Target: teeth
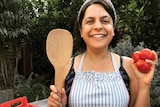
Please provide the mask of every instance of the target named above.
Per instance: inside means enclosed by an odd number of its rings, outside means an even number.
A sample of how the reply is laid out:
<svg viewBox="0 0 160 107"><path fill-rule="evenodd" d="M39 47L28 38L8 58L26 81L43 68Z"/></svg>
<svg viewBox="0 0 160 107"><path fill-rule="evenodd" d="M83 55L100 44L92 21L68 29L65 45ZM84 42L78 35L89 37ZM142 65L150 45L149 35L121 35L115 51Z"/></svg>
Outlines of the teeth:
<svg viewBox="0 0 160 107"><path fill-rule="evenodd" d="M105 35L95 35L92 37L97 38L101 38Z"/></svg>

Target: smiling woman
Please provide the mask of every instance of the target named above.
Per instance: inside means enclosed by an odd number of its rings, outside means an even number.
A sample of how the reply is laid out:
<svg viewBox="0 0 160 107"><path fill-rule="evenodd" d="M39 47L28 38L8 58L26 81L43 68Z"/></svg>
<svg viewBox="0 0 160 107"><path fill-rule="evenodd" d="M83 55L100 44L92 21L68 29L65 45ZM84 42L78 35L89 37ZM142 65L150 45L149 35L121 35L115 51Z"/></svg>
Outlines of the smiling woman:
<svg viewBox="0 0 160 107"><path fill-rule="evenodd" d="M110 44L118 42L114 38L118 36L116 30L116 20L117 20L114 6L110 0L86 0L80 9L77 19L75 29L76 35L74 35L74 52L80 53L71 58L69 63L65 67L63 73L63 87L61 91L61 97L58 96L58 91L56 86L52 85L50 87L51 91L50 95L48 99L48 106L51 107L59 106L68 107L106 107L110 106L115 107L143 107L141 106L150 107L150 86L153 76L155 68L155 64L158 60L156 52L154 53L156 57L155 60L151 60L147 62L151 65L151 69L150 69L149 73L143 73L139 72L139 71L135 65L134 60L130 58L125 56L118 55L118 54L110 51Z"/></svg>
<svg viewBox="0 0 160 107"><path fill-rule="evenodd" d="M89 6L86 11L83 18L81 28L80 30L81 34L81 38L85 41L87 48L97 49L98 48L108 48L109 45L112 39L114 34L114 30L113 21L109 13L104 10L104 9L101 5L97 4L92 4L94 5Z"/></svg>
<svg viewBox="0 0 160 107"><path fill-rule="evenodd" d="M86 44L84 42L83 38L81 37L82 35L80 31L82 30L79 31L79 28L82 28L82 23L83 25L82 21L83 20L83 22L87 23L87 25L91 25L92 24L93 26L93 21L94 21L96 20L92 17L88 16L85 15L88 15L85 10L86 10L91 3L86 1L81 7L79 12L78 15L75 25L74 34L75 35L74 38L75 42L74 43L74 52L77 53L75 52L80 52L80 53L85 51L86 49ZM109 15L105 15L101 17L100 22L104 24L102 25L109 23L109 19L111 24L112 23L113 23L114 31L114 35L115 35L117 36L113 36L113 38L110 45L112 45L114 47L119 39L120 39L121 36L119 36L116 26L117 22L116 12L114 7L110 0L107 0L108 3L104 3L106 4L103 6L108 12L109 13L105 13ZM97 13L97 14L101 13L102 14L101 10L99 9L95 9L93 12L91 9L92 14ZM82 19L84 18L84 13L86 18L86 19ZM101 2L103 3L99 3L103 5L104 2ZM96 24L101 26L100 24L96 23ZM89 1L91 0L87 0Z"/></svg>

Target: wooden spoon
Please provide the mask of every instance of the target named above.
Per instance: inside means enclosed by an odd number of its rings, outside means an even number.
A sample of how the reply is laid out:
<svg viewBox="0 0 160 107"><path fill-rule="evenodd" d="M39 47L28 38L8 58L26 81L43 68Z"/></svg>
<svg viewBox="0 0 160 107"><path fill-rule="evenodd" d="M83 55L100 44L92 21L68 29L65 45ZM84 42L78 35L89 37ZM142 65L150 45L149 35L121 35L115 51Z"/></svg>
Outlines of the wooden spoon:
<svg viewBox="0 0 160 107"><path fill-rule="evenodd" d="M50 31L47 37L46 44L46 50L47 56L49 60L54 67L55 71L55 85L58 91L58 95L61 96L60 94L62 87L63 83L62 82L62 73L64 68L69 61L71 57L72 53L73 45L73 40L72 36L70 32L64 29L54 29Z"/></svg>

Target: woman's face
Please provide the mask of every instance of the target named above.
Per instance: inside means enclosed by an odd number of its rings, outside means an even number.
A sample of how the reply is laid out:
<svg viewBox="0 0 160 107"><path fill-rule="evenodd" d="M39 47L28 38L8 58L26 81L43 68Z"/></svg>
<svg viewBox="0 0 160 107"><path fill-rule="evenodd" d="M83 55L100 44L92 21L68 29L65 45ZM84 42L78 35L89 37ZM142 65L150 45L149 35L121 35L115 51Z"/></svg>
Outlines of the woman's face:
<svg viewBox="0 0 160 107"><path fill-rule="evenodd" d="M88 50L88 48L93 49L99 49L108 48L109 44L111 41L114 35L114 30L113 21L111 17L108 12L104 9L102 5L96 4L92 4L87 8L82 21L82 26L80 30L81 34L81 36L85 42Z"/></svg>

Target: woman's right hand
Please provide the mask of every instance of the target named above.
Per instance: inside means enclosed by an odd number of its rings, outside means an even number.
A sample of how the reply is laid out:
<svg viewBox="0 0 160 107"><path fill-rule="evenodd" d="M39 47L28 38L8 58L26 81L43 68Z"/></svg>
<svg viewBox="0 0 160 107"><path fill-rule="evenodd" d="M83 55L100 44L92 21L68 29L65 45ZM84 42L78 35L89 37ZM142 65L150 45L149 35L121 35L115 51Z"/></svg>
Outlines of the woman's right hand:
<svg viewBox="0 0 160 107"><path fill-rule="evenodd" d="M67 98L66 93L64 88L62 88L61 95L61 99L58 95L57 92L58 92L55 86L53 85L51 85L50 87L51 93L50 91L50 96L48 98L48 107L65 107L66 105Z"/></svg>

